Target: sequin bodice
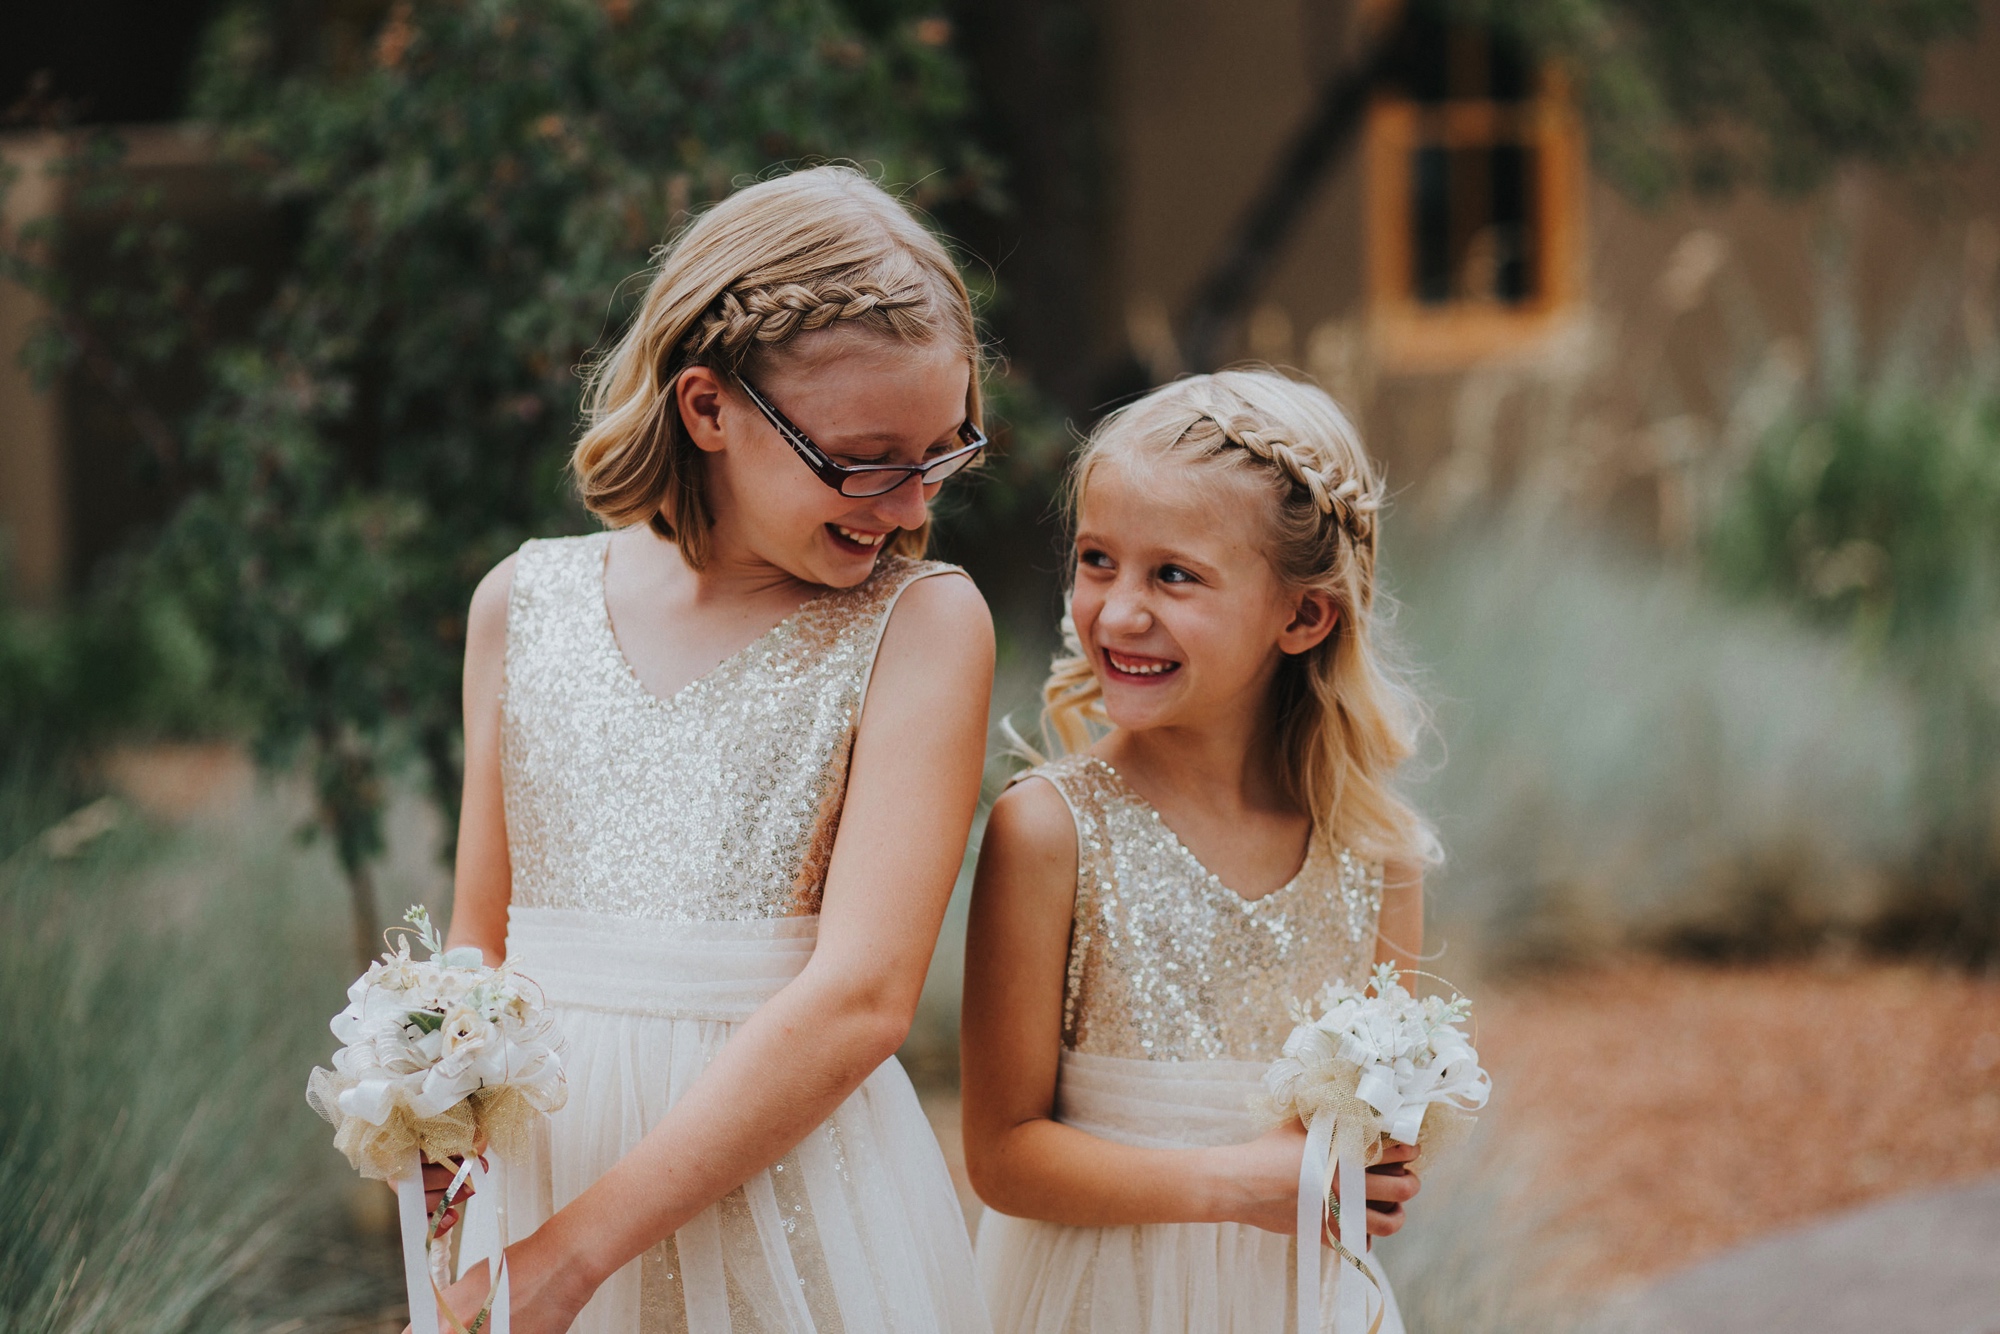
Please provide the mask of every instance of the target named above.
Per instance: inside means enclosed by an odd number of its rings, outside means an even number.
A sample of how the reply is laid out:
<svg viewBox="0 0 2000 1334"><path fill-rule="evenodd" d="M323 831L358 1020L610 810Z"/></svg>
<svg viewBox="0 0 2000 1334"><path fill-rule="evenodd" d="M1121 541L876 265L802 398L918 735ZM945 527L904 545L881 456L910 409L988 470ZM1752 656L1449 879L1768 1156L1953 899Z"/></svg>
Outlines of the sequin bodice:
<svg viewBox="0 0 2000 1334"><path fill-rule="evenodd" d="M1063 1045L1071 1051L1142 1060L1275 1060L1292 1026L1291 1001L1309 999L1336 977L1360 985L1372 966L1382 890L1381 869L1315 838L1303 867L1290 883L1258 900L1245 900L1213 876L1112 767L1091 755L1067 756L1023 774L1050 781L1070 808L1078 838L1078 872L1064 1006Z"/></svg>
<svg viewBox="0 0 2000 1334"><path fill-rule="evenodd" d="M816 595L785 621L670 698L656 697L640 682L615 639L603 593L608 533L525 543L515 566L508 615L502 730L502 767L514 905L680 922L745 920L817 913L845 793L849 756L875 652L895 600L911 582L954 567L885 555L863 585Z"/></svg>

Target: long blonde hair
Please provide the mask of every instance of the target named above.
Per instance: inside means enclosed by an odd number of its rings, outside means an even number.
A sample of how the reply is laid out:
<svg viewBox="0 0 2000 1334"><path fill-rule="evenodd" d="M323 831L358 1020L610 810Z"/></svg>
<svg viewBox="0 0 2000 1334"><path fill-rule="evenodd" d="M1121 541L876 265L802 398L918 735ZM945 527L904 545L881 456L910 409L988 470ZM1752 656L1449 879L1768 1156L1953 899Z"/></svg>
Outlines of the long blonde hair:
<svg viewBox="0 0 2000 1334"><path fill-rule="evenodd" d="M1383 485L1345 413L1321 390L1264 370L1235 370L1177 380L1108 416L1091 435L1072 467L1067 500L1072 523L1095 466L1111 457L1243 473L1266 480L1271 501L1265 554L1287 587L1327 593L1338 614L1333 632L1314 649L1285 658L1275 682L1280 779L1289 796L1312 817L1317 832L1372 859L1425 864L1441 856L1433 829L1392 787L1396 771L1414 752L1424 714L1420 701L1386 661L1374 621L1378 518L1383 502ZM1100 685L1067 617L1063 643L1044 688L1043 732L1064 751L1078 751L1092 742L1092 724L1107 725Z"/></svg>
<svg viewBox="0 0 2000 1334"><path fill-rule="evenodd" d="M910 345L945 343L963 352L973 370L967 400L967 417L981 425L980 346L968 292L944 246L894 198L854 168L831 164L776 177L745 188L713 207L662 251L641 308L620 340L591 370L586 393L586 429L573 451L571 466L584 504L614 528L645 521L678 543L688 564L700 569L708 554L712 518L703 484L701 455L684 428L673 390L682 370L702 364L732 377L799 334L843 324ZM895 534L889 549L908 556L923 554L929 525Z"/></svg>

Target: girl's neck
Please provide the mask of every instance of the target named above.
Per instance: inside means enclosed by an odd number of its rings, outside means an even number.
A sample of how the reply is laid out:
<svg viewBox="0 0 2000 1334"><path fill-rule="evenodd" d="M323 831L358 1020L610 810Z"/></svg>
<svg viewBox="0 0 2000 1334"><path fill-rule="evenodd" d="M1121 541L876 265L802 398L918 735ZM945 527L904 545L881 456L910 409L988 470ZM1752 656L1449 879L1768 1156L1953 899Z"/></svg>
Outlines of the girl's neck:
<svg viewBox="0 0 2000 1334"><path fill-rule="evenodd" d="M703 568L690 567L674 542L644 528L634 530L629 557L650 574L649 581L666 594L665 601L697 613L711 609L733 607L761 608L789 600L801 602L821 588L797 577L715 530Z"/></svg>
<svg viewBox="0 0 2000 1334"><path fill-rule="evenodd" d="M1095 749L1157 806L1195 805L1217 811L1293 814L1293 805L1278 781L1278 758L1275 728L1261 710L1209 719L1198 725L1167 726L1131 731L1114 728Z"/></svg>

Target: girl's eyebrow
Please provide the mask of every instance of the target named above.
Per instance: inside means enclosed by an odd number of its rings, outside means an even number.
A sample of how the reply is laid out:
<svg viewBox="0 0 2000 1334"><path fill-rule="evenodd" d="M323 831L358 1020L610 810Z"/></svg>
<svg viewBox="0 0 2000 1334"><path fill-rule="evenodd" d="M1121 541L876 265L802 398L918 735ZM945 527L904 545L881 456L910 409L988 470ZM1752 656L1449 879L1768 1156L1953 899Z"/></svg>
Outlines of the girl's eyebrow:
<svg viewBox="0 0 2000 1334"><path fill-rule="evenodd" d="M1213 563L1196 556L1171 548L1147 547L1140 553L1148 563L1157 565L1166 564L1182 566L1199 573L1214 574L1218 568ZM1076 543L1080 546L1092 543L1103 545L1103 540L1087 530L1079 529L1076 536Z"/></svg>
<svg viewBox="0 0 2000 1334"><path fill-rule="evenodd" d="M810 437L829 455L858 455L871 454L885 458L904 438L887 432L863 432L849 436L824 439ZM956 442L966 420L961 421L918 448L926 451L936 445Z"/></svg>

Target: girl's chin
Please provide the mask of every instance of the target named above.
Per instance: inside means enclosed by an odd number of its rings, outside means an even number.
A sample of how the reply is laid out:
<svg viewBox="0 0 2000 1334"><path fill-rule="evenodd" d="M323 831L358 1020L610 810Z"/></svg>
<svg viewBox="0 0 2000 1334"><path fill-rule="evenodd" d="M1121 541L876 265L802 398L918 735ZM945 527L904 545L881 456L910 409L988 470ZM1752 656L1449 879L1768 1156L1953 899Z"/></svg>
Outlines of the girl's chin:
<svg viewBox="0 0 2000 1334"><path fill-rule="evenodd" d="M1181 711L1174 703L1177 694L1171 688L1175 674L1169 673L1140 686L1125 681L1100 679L1102 701L1106 715L1115 726L1128 730L1157 726L1169 721Z"/></svg>

